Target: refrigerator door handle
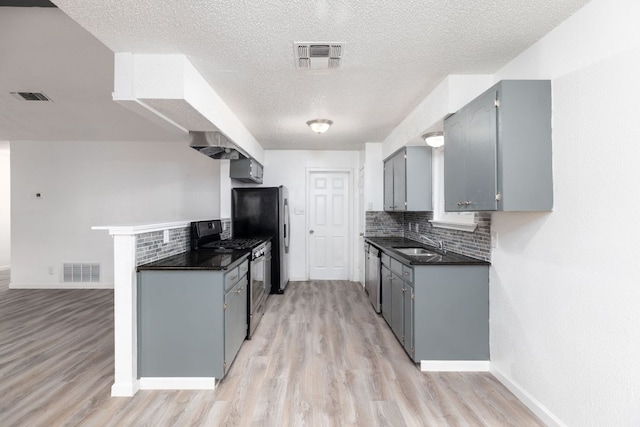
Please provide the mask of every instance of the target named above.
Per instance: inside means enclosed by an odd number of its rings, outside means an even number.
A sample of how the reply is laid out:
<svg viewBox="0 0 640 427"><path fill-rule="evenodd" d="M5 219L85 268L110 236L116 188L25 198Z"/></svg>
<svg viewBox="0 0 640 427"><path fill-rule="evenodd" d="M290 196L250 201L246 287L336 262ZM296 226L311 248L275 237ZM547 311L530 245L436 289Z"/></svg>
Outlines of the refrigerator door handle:
<svg viewBox="0 0 640 427"><path fill-rule="evenodd" d="M284 237L285 253L289 253L289 242L290 240L288 227L289 229L290 218L288 201L289 200L285 199L284 204L285 215L284 232Z"/></svg>

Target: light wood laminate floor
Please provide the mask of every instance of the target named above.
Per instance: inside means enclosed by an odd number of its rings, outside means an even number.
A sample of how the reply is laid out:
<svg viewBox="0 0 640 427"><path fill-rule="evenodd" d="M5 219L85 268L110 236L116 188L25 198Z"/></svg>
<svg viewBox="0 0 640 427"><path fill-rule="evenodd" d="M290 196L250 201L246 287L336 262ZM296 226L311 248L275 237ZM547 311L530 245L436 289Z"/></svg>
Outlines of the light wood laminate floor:
<svg viewBox="0 0 640 427"><path fill-rule="evenodd" d="M228 375L214 391L141 391L131 398L110 398L110 390L113 380L113 292L108 290L8 290L8 272L0 272L0 426L391 426L536 426L544 425L489 373L421 373L405 354L382 318L373 311L363 290L358 283L333 281L313 282L291 282L284 295L272 295L267 302L267 311L252 340L244 343Z"/></svg>

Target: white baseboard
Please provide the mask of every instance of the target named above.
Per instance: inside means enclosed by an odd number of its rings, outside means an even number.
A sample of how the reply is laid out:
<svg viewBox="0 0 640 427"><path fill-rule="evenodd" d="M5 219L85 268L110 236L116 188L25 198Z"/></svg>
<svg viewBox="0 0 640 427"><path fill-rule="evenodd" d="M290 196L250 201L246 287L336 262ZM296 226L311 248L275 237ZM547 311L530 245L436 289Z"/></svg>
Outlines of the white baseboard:
<svg viewBox="0 0 640 427"><path fill-rule="evenodd" d="M64 289L113 289L114 287L113 283L83 283L79 282L69 283L40 284L26 283L20 283L10 282L9 287L11 289L53 289L57 290Z"/></svg>
<svg viewBox="0 0 640 427"><path fill-rule="evenodd" d="M4 266L0 266L0 271L3 271L10 270L10 265L2 265Z"/></svg>
<svg viewBox="0 0 640 427"><path fill-rule="evenodd" d="M432 371L441 372L488 372L490 369L490 361L478 361L470 360L472 361L460 360L421 360L420 365L421 371L426 372Z"/></svg>
<svg viewBox="0 0 640 427"><path fill-rule="evenodd" d="M135 395L140 388L139 380L138 382L137 380L129 383L113 383L111 390L111 397L131 397Z"/></svg>
<svg viewBox="0 0 640 427"><path fill-rule="evenodd" d="M216 379L213 377L142 377L139 380L141 390L213 390L216 386Z"/></svg>
<svg viewBox="0 0 640 427"><path fill-rule="evenodd" d="M549 427L568 427L563 422L552 413L534 397L521 387L510 379L495 367L492 363L490 371L492 375L493 375L526 406Z"/></svg>

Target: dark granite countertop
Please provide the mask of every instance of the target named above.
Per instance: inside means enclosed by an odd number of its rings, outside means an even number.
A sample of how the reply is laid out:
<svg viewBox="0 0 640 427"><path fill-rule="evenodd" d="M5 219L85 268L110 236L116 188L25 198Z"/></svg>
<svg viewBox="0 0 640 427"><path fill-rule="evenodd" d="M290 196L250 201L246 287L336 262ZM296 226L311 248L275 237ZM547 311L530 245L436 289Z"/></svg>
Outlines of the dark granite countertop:
<svg viewBox="0 0 640 427"><path fill-rule="evenodd" d="M491 265L486 261L451 252L444 254L432 247L411 239L400 237L365 237L365 241L392 255L395 258L402 259L411 265ZM404 254L394 249L399 247L412 248L424 248L438 255L432 257L412 256Z"/></svg>
<svg viewBox="0 0 640 427"><path fill-rule="evenodd" d="M138 266L136 271L155 270L226 270L230 267L234 266L249 256L251 251L247 249L239 250L227 251L223 253L211 250L206 250L190 251Z"/></svg>

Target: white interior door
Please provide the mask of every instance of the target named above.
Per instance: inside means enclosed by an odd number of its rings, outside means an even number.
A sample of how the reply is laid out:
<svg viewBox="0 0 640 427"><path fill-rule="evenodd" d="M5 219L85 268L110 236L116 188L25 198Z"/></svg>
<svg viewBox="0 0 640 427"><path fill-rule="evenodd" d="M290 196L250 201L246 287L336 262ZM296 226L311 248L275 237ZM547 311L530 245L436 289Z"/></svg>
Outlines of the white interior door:
<svg viewBox="0 0 640 427"><path fill-rule="evenodd" d="M349 213L349 172L309 172L308 198L309 202L308 232L309 256L309 276L311 280L348 280L350 268Z"/></svg>

